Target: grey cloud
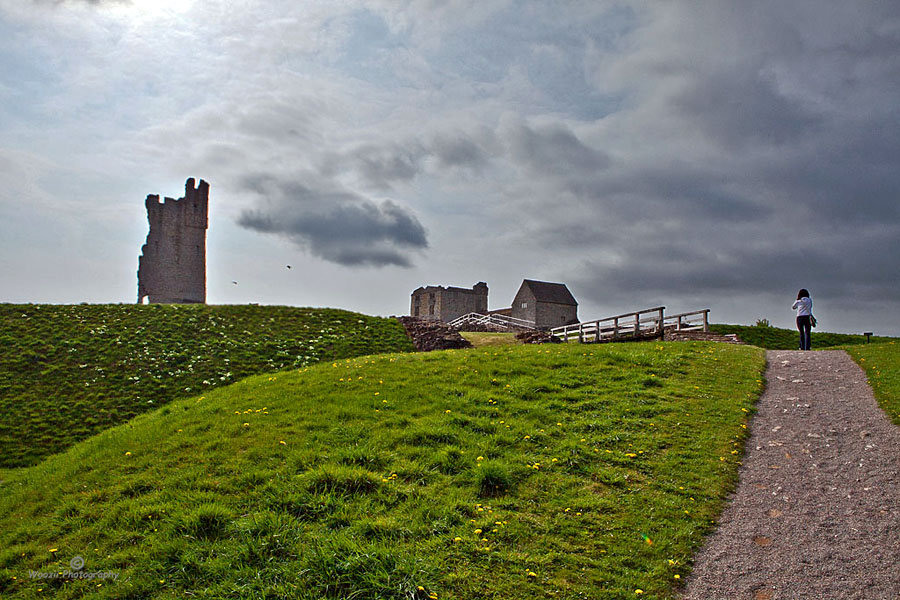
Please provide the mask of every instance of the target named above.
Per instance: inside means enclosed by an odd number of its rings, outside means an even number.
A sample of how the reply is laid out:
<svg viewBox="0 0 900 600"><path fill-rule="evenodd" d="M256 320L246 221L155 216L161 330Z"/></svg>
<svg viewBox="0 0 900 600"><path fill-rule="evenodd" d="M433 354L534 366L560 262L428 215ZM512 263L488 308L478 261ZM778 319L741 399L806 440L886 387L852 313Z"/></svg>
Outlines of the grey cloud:
<svg viewBox="0 0 900 600"><path fill-rule="evenodd" d="M428 247L426 230L412 212L389 200L378 203L349 192L331 190L324 186L318 189L293 181L287 181L273 176L257 175L244 178L242 185L245 190L255 192L266 199L261 208L242 211L237 223L247 229L284 236L314 255L331 262L353 267L374 266L411 266L410 254Z"/></svg>
<svg viewBox="0 0 900 600"><path fill-rule="evenodd" d="M821 122L822 118L796 98L790 98L778 91L774 80L757 74L749 75L743 70L734 71L706 73L672 100L673 107L681 112L693 123L702 128L713 139L732 150L748 144L761 143L776 146L797 141L810 136Z"/></svg>
<svg viewBox="0 0 900 600"><path fill-rule="evenodd" d="M424 139L410 138L400 142L386 140L381 143L369 143L341 153L330 153L321 161L322 171L327 176L353 172L367 185L380 190L392 189L395 185L409 182L423 175L442 175L446 169L459 169L481 174L499 159L507 159L533 173L537 173L563 181L573 187L584 185L599 172L609 167L610 160L606 153L590 147L562 122L531 126L520 120L508 120L493 131L484 128L475 132L437 131Z"/></svg>
<svg viewBox="0 0 900 600"><path fill-rule="evenodd" d="M365 144L347 151L327 153L320 162L321 171L326 177L349 173L355 174L366 185L379 190L389 190L399 184L408 183L423 175L440 174L447 169L458 169L481 172L491 164L491 158L486 146L492 144L492 133L482 131L474 134L440 131L424 138L409 137L401 141L393 141L387 135L383 142Z"/></svg>
<svg viewBox="0 0 900 600"><path fill-rule="evenodd" d="M561 176L592 176L608 167L611 161L604 152L589 147L584 143L567 127L561 123L531 127L524 122L505 123L501 128L501 135L507 143L510 156L517 162L540 173Z"/></svg>
<svg viewBox="0 0 900 600"><path fill-rule="evenodd" d="M434 137L430 147L431 152L436 156L441 166L446 168L459 167L465 167L480 171L487 166L490 160L483 147L476 141L462 134L453 135L447 134L439 134Z"/></svg>
<svg viewBox="0 0 900 600"><path fill-rule="evenodd" d="M385 146L366 145L352 152L349 157L356 169L369 184L379 189L389 189L394 183L411 181L419 172L422 154L422 150L415 144L405 147L392 144Z"/></svg>
<svg viewBox="0 0 900 600"><path fill-rule="evenodd" d="M349 173L354 174L367 186L383 191L392 189L395 185L409 182L419 175L422 169L422 161L424 157L424 151L418 143L412 142L406 146L386 141L382 143L369 143L345 152L326 152L319 162L320 171L326 178Z"/></svg>
<svg viewBox="0 0 900 600"><path fill-rule="evenodd" d="M621 219L647 219L651 215L657 220L665 221L675 219L693 223L702 222L714 225L723 222L743 222L758 221L772 215L772 208L750 194L735 189L743 180L726 166L707 165L674 157L655 163L643 162L621 166L608 176L597 178L578 190L583 196L602 202L608 207L618 205L616 212Z"/></svg>
<svg viewBox="0 0 900 600"><path fill-rule="evenodd" d="M132 4L134 0L32 0L36 4L50 4L58 6L65 4L87 4L97 6L115 4Z"/></svg>

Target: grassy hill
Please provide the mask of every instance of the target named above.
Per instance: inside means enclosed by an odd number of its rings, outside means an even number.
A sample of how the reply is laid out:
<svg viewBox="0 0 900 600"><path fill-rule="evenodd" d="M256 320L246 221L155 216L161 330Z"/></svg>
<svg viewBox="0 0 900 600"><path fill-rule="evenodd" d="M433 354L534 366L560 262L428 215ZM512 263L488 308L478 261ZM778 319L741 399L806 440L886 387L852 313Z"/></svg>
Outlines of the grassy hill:
<svg viewBox="0 0 900 600"><path fill-rule="evenodd" d="M396 354L338 360L245 379L229 386L197 392L84 441L34 467L9 472L0 486L0 595L4 598L378 598L423 600L427 598L674 598L679 580L734 483L748 419L762 387L763 352L719 343L649 343L602 345L504 346L423 354ZM32 578L29 573L65 573L80 556L83 574L114 573L117 579Z"/></svg>
<svg viewBox="0 0 900 600"><path fill-rule="evenodd" d="M795 330L785 329L769 326L751 326L724 324L711 324L710 328L713 332L721 334L737 334L740 339L746 343L767 349L790 350L798 349L799 343L799 333ZM819 349L862 344L866 344L866 337L862 335L820 332L812 331L811 342L813 350ZM887 337L871 337L872 342L890 342L893 338Z"/></svg>
<svg viewBox="0 0 900 600"><path fill-rule="evenodd" d="M879 404L895 424L900 425L900 347L895 340L885 343L848 346L845 349L862 368L866 371L869 383Z"/></svg>
<svg viewBox="0 0 900 600"><path fill-rule="evenodd" d="M180 397L194 396L252 374L305 366L321 360L413 349L402 328L394 319L382 319L339 310L257 306L153 305L0 305L0 467L28 466L89 436Z"/></svg>

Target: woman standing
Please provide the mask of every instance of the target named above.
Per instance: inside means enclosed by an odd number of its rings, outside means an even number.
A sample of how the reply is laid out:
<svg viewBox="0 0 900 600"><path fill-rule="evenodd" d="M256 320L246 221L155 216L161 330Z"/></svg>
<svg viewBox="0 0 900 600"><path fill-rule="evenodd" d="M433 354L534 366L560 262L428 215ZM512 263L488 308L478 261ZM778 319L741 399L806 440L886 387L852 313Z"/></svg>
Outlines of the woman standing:
<svg viewBox="0 0 900 600"><path fill-rule="evenodd" d="M811 350L811 334L812 302L808 290L802 288L798 294L797 299L791 307L797 311L797 315L796 319L797 327L800 333L800 350Z"/></svg>

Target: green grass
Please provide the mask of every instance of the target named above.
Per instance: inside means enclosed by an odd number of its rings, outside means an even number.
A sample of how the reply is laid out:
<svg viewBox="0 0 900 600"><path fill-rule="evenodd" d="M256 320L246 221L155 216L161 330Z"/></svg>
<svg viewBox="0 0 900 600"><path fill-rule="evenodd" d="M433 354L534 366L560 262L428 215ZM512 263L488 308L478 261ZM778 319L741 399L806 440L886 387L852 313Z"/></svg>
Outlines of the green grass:
<svg viewBox="0 0 900 600"><path fill-rule="evenodd" d="M197 395L252 374L304 366L318 361L381 352L413 350L401 326L393 319L382 319L339 310L255 306L155 305L0 305L0 467L15 467L34 464L82 439L180 397Z"/></svg>
<svg viewBox="0 0 900 600"><path fill-rule="evenodd" d="M510 346L418 354L394 354L335 361L249 379L170 404L82 442L36 466L11 472L0 489L0 595L4 598L382 598L386 599L635 598L676 598L677 585L735 483L749 416L762 387L764 355L759 348L703 343L638 343L596 346ZM31 579L28 572L64 572L75 555L85 558L84 572L116 572L118 580Z"/></svg>
<svg viewBox="0 0 900 600"><path fill-rule="evenodd" d="M745 343L767 349L790 350L796 350L799 346L799 332L795 330L784 329L770 326L750 326L723 324L711 324L710 328L713 332L721 334L736 334ZM866 337L862 335L816 332L814 329L811 338L812 349L819 349L862 344L866 344ZM887 342L894 338L884 337L872 337L872 342Z"/></svg>
<svg viewBox="0 0 900 600"><path fill-rule="evenodd" d="M849 346L844 348L866 372L875 396L880 405L895 424L900 425L900 348L895 341L885 343Z"/></svg>
<svg viewBox="0 0 900 600"><path fill-rule="evenodd" d="M474 347L515 345L521 343L515 338L516 333L494 332L460 332L460 335L470 342Z"/></svg>

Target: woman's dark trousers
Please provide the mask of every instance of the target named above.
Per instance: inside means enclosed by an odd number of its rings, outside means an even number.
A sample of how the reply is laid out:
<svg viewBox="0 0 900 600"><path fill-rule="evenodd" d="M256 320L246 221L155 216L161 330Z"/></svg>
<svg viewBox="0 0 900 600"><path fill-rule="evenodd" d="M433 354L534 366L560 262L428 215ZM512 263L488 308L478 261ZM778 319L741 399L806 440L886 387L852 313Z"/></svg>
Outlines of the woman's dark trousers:
<svg viewBox="0 0 900 600"><path fill-rule="evenodd" d="M800 333L800 350L811 350L811 323L810 316L806 315L796 317L797 327Z"/></svg>

